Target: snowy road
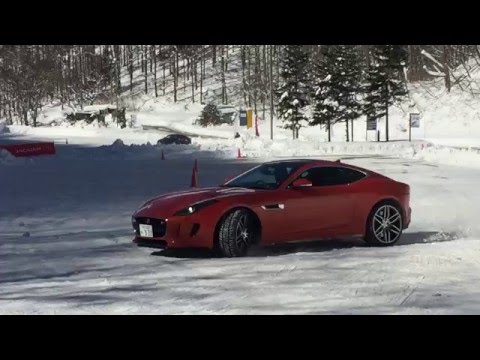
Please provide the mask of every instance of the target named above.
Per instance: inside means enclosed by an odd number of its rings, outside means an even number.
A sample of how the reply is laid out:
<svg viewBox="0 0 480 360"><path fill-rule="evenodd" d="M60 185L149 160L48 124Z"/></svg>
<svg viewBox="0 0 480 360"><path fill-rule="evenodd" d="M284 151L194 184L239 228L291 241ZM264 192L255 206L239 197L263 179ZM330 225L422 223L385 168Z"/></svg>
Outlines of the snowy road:
<svg viewBox="0 0 480 360"><path fill-rule="evenodd" d="M0 314L48 313L173 314L353 314L376 313L401 314L434 313L480 313L480 224L480 193L477 189L480 170L460 167L438 166L422 162L378 157L353 157L346 162L370 168L411 185L413 222L398 246L390 248L369 248L362 242L325 242L260 249L253 249L249 257L240 259L215 259L202 252L159 252L138 248L131 244L130 214L142 202L155 194L189 186L192 159L187 157L162 161L158 159L96 159L90 156L73 160L60 157L0 165ZM242 160L203 159L199 159L199 179L202 186L219 184L227 176L240 172L252 164Z"/></svg>
<svg viewBox="0 0 480 360"><path fill-rule="evenodd" d="M225 139L228 137L223 136L219 136L207 135L201 136L194 132L184 131L177 131L170 128L166 126L144 125L142 125L142 129L147 131L154 130L159 132L163 134L182 134L191 137L199 137L211 139ZM232 135L230 138L234 137Z"/></svg>

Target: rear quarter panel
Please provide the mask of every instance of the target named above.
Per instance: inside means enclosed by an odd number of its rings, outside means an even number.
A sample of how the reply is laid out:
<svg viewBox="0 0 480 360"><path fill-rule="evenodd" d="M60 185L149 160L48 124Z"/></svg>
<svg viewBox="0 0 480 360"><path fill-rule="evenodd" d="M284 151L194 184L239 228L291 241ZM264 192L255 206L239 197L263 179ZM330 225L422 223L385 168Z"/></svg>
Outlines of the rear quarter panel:
<svg viewBox="0 0 480 360"><path fill-rule="evenodd" d="M355 204L356 212L352 226L353 232L360 234L365 234L367 219L371 211L379 202L387 200L392 200L398 203L402 209L403 213L404 224L408 225L410 222L410 208L409 204L410 194L410 189L408 185L377 174L371 174L364 179L356 183L352 184L352 189L355 195Z"/></svg>

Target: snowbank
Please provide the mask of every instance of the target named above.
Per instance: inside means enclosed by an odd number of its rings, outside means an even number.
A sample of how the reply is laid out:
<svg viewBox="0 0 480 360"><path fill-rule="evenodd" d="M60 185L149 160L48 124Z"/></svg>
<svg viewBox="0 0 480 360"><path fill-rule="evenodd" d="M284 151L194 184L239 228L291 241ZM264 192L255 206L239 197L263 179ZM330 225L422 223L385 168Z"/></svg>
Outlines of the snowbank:
<svg viewBox="0 0 480 360"><path fill-rule="evenodd" d="M7 150L1 149L0 150L0 164L7 164L12 161L12 160L16 158L9 152Z"/></svg>
<svg viewBox="0 0 480 360"><path fill-rule="evenodd" d="M5 134L10 133L10 131L5 122L0 122L0 134Z"/></svg>
<svg viewBox="0 0 480 360"><path fill-rule="evenodd" d="M410 158L426 161L432 163L467 167L480 168L480 150L470 149L467 148L463 149L428 144L430 145L415 152L407 157Z"/></svg>
<svg viewBox="0 0 480 360"><path fill-rule="evenodd" d="M356 155L394 157L417 160L440 164L480 168L480 149L470 148L456 148L433 144L425 141L416 141L410 142L406 141L392 142L335 142L327 143L319 141L297 140L288 139L273 141L252 136L246 136L242 143L238 146L247 157L265 158L272 157L311 157L309 156L320 157L323 155Z"/></svg>
<svg viewBox="0 0 480 360"><path fill-rule="evenodd" d="M4 149L0 149L0 166L3 165L21 165L29 161L33 162L33 159L20 157L20 158L14 156L8 151Z"/></svg>

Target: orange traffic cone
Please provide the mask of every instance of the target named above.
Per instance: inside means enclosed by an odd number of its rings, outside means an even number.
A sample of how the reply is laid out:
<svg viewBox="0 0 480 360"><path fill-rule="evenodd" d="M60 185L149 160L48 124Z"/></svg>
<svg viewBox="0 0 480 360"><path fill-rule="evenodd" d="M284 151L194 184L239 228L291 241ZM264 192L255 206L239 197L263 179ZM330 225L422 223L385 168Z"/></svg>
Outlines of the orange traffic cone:
<svg viewBox="0 0 480 360"><path fill-rule="evenodd" d="M194 166L192 170L191 183L191 187L194 188L198 187L198 183L197 168L197 160L195 160Z"/></svg>

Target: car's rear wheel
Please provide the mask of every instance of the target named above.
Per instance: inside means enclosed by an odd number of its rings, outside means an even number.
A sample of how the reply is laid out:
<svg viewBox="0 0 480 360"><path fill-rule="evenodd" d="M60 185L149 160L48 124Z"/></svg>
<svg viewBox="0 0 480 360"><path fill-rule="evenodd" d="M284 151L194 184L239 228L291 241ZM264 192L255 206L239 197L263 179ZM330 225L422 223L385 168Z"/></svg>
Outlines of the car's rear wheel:
<svg viewBox="0 0 480 360"><path fill-rule="evenodd" d="M218 247L222 255L228 257L240 257L246 254L252 243L255 235L254 231L255 231L253 220L250 212L244 209L238 209L227 214L219 226L218 239Z"/></svg>
<svg viewBox="0 0 480 360"><path fill-rule="evenodd" d="M396 243L401 238L403 227L403 219L402 212L398 205L392 202L386 201L375 206L372 210L367 220L367 226L365 240L372 245L381 246L390 246Z"/></svg>

